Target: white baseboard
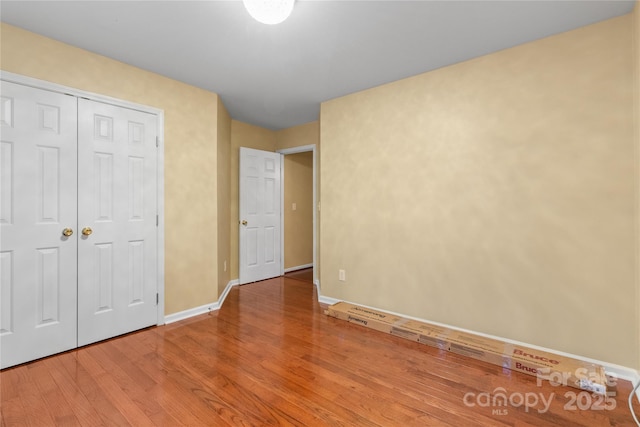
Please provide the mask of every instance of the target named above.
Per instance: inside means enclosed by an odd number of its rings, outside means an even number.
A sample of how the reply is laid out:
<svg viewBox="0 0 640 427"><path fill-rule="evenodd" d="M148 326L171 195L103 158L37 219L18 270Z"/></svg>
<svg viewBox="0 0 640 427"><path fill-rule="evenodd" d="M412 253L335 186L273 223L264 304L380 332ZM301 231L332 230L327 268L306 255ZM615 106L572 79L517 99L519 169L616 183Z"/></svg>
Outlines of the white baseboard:
<svg viewBox="0 0 640 427"><path fill-rule="evenodd" d="M239 285L239 281L238 279L234 279L229 282L226 286L219 298L218 303L218 307L217 309L221 308L232 287L237 286Z"/></svg>
<svg viewBox="0 0 640 427"><path fill-rule="evenodd" d="M619 379L629 381L634 385L640 381L640 373L635 369L607 362L589 358L569 353L509 339L449 325L402 314L378 308L356 303L345 301L357 305L393 315L431 324L454 330L505 342L516 345L523 346L574 359L590 363L598 364L604 367L607 374ZM344 300L341 300L325 296L319 296L318 301L325 304L334 304ZM636 393L640 402L640 388Z"/></svg>
<svg viewBox="0 0 640 427"><path fill-rule="evenodd" d="M319 279L316 279L313 281L314 287L315 285L316 295L319 302L321 298L320 289L320 283Z"/></svg>
<svg viewBox="0 0 640 427"><path fill-rule="evenodd" d="M183 320L219 309L219 305L218 302L214 302L207 304L182 311L165 316L165 324L168 324Z"/></svg>
<svg viewBox="0 0 640 427"><path fill-rule="evenodd" d="M332 305L343 300L337 299L321 295L318 296L318 301L323 304Z"/></svg>
<svg viewBox="0 0 640 427"><path fill-rule="evenodd" d="M227 284L218 301L207 304L182 311L165 316L165 324L168 324L187 319L196 316L218 310L220 309L232 287L238 285L238 279L231 281Z"/></svg>
<svg viewBox="0 0 640 427"><path fill-rule="evenodd" d="M309 263L311 264L306 264L293 267L287 268L284 269L284 273L287 273L295 271L304 269L311 268L313 267L313 263Z"/></svg>

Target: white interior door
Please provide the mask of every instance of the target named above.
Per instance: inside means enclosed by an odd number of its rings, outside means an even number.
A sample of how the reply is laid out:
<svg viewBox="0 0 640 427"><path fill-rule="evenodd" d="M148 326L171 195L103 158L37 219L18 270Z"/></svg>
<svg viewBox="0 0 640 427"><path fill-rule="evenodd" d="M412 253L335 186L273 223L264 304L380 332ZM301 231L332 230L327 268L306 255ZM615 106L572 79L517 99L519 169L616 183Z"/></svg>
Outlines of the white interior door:
<svg viewBox="0 0 640 427"><path fill-rule="evenodd" d="M279 276L281 272L281 246L280 242L281 234L280 230L281 224L281 154L240 147L240 163L239 208L240 217L239 234L239 283L243 284Z"/></svg>
<svg viewBox="0 0 640 427"><path fill-rule="evenodd" d="M156 324L157 320L157 121L157 115L79 98L78 161L78 346L84 345Z"/></svg>
<svg viewBox="0 0 640 427"><path fill-rule="evenodd" d="M0 85L0 191L0 367L4 368L76 347L76 301L77 207L76 157L77 153L76 98L56 93L2 81ZM74 231L69 237L62 234L65 228Z"/></svg>

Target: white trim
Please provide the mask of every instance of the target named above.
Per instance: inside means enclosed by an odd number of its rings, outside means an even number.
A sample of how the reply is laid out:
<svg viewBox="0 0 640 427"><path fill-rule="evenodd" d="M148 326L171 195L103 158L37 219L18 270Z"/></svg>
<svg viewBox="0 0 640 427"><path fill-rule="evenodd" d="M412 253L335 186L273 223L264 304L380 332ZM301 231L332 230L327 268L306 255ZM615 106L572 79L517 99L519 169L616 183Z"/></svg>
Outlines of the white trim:
<svg viewBox="0 0 640 427"><path fill-rule="evenodd" d="M312 241L313 247L313 262L312 267L317 266L317 214L318 210L317 193L317 156L316 143L302 146L289 148L278 150L276 152L281 154L281 156L312 151L312 163L313 209L313 236ZM282 270L284 275L284 187L284 160L281 164L281 201L282 205L281 214L281 255ZM314 284L318 279L318 271L314 267L313 276Z"/></svg>
<svg viewBox="0 0 640 427"><path fill-rule="evenodd" d="M329 297L321 295L319 295L318 298L318 302L323 304L332 305L336 303L341 302L342 300ZM319 285L318 287L318 291L320 289Z"/></svg>
<svg viewBox="0 0 640 427"><path fill-rule="evenodd" d="M392 315L427 323L449 329L497 340L516 345L523 346L557 355L582 361L588 363L592 363L602 365L605 369L606 373L620 379L628 381L635 385L640 379L640 374L637 370L619 365L586 357L581 356L536 345L497 336L457 327L412 316L402 314L387 310L348 301L344 301L346 302ZM330 298L332 297L321 296L318 301L326 304L333 304L344 300ZM640 390L637 394L640 400Z"/></svg>
<svg viewBox="0 0 640 427"><path fill-rule="evenodd" d="M165 222L164 177L164 149L165 145L164 130L164 113L161 109L157 115L158 118L157 127L158 146L157 151L157 212L158 218L157 235L157 290L158 294L157 315L157 325L161 325L165 323L165 260Z"/></svg>
<svg viewBox="0 0 640 427"><path fill-rule="evenodd" d="M86 99L157 115L157 135L159 139L159 145L157 156L157 213L158 217L157 238L157 287L158 299L156 324L161 325L165 323L164 309L165 289L165 258L164 247L165 241L164 218L164 111L157 108L86 91L34 78L0 70L0 80L40 89Z"/></svg>
<svg viewBox="0 0 640 427"><path fill-rule="evenodd" d="M212 303L193 308L175 313L165 316L165 324L168 324L183 320L219 309L218 302L212 302Z"/></svg>
<svg viewBox="0 0 640 427"><path fill-rule="evenodd" d="M313 283L315 287L317 299L319 303L320 301L321 296L320 293L320 284L319 280L314 280Z"/></svg>
<svg viewBox="0 0 640 427"><path fill-rule="evenodd" d="M315 144L311 144L307 145L289 148L277 150L276 152L280 153L284 155L294 154L312 151L314 151L314 150L316 146Z"/></svg>
<svg viewBox="0 0 640 427"><path fill-rule="evenodd" d="M288 268L284 269L284 273L287 273L300 270L311 268L313 267L313 263L308 263L310 264L306 264Z"/></svg>
<svg viewBox="0 0 640 427"><path fill-rule="evenodd" d="M229 282L228 283L220 296L218 300L216 309L217 309L221 308L232 287L237 286L239 285L239 281L238 279L234 279Z"/></svg>
<svg viewBox="0 0 640 427"><path fill-rule="evenodd" d="M284 241L285 237L284 224L284 215L285 211L284 200L284 191L285 193L284 184L284 165L285 163L284 158L284 154L280 153L280 197L281 201L280 220L280 275L283 276L287 272L284 267L285 259L285 246Z"/></svg>
<svg viewBox="0 0 640 427"><path fill-rule="evenodd" d="M220 309L232 287L238 285L238 279L229 282L226 286L218 301L207 304L182 311L165 316L165 324L168 324L187 319L196 316L212 312Z"/></svg>

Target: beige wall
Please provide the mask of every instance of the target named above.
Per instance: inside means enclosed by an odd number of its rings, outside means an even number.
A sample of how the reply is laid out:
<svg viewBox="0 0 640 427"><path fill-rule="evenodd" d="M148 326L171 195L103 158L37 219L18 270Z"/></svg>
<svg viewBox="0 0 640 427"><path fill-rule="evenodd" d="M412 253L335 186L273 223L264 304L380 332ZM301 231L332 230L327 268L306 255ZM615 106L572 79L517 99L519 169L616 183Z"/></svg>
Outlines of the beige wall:
<svg viewBox="0 0 640 427"><path fill-rule="evenodd" d="M297 267L313 263L313 152L303 152L284 156L284 269ZM295 202L296 209L292 210Z"/></svg>
<svg viewBox="0 0 640 427"><path fill-rule="evenodd" d="M632 77L632 17L628 15L323 103L320 119L322 211L321 226L322 294L329 296L632 367L640 368L636 269L637 173L634 164ZM338 269L345 269L347 282L338 282Z"/></svg>
<svg viewBox="0 0 640 427"><path fill-rule="evenodd" d="M218 99L217 136L217 174L218 180L217 184L218 202L217 208L218 218L217 229L218 227L218 239L217 243L218 247L218 288L217 293L219 298L230 280L231 240L230 232L231 212L231 198L230 194L231 186L231 174L230 170L231 162L231 119L229 114L220 99Z"/></svg>
<svg viewBox="0 0 640 427"><path fill-rule="evenodd" d="M200 89L40 36L3 23L0 28L3 70L125 100L150 106L164 110L165 124L164 142L165 166L165 313L169 314L209 303L217 300L217 225L216 124L218 98L216 94Z"/></svg>
<svg viewBox="0 0 640 427"><path fill-rule="evenodd" d="M319 120L301 125L276 131L276 149L279 150L315 144L318 148L320 142L319 131Z"/></svg>
<svg viewBox="0 0 640 427"><path fill-rule="evenodd" d="M275 131L259 127L235 120L231 120L231 162L230 169L231 173L230 178L230 206L231 210L230 217L230 271L231 279L238 279L239 275L238 264L239 266L239 248L238 244L239 228L239 148L243 147L275 152L276 150L276 135Z"/></svg>

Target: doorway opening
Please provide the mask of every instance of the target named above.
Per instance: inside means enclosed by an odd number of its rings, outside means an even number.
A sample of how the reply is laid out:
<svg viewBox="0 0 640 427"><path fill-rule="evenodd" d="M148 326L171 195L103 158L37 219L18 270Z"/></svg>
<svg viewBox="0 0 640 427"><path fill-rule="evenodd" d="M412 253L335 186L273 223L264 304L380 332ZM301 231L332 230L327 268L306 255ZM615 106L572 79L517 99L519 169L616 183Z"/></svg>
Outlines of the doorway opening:
<svg viewBox="0 0 640 427"><path fill-rule="evenodd" d="M317 264L317 196L316 192L317 178L317 167L316 144L279 150L278 151L283 157L282 180L281 178L282 194L281 241L282 247L282 274L287 276L296 275L309 278L312 283L319 287ZM287 168L290 174L296 174L296 182L287 182L287 189L292 191L285 191L285 183L290 176L287 176ZM304 181L310 181L310 190L308 183ZM310 176L306 175L310 172Z"/></svg>

